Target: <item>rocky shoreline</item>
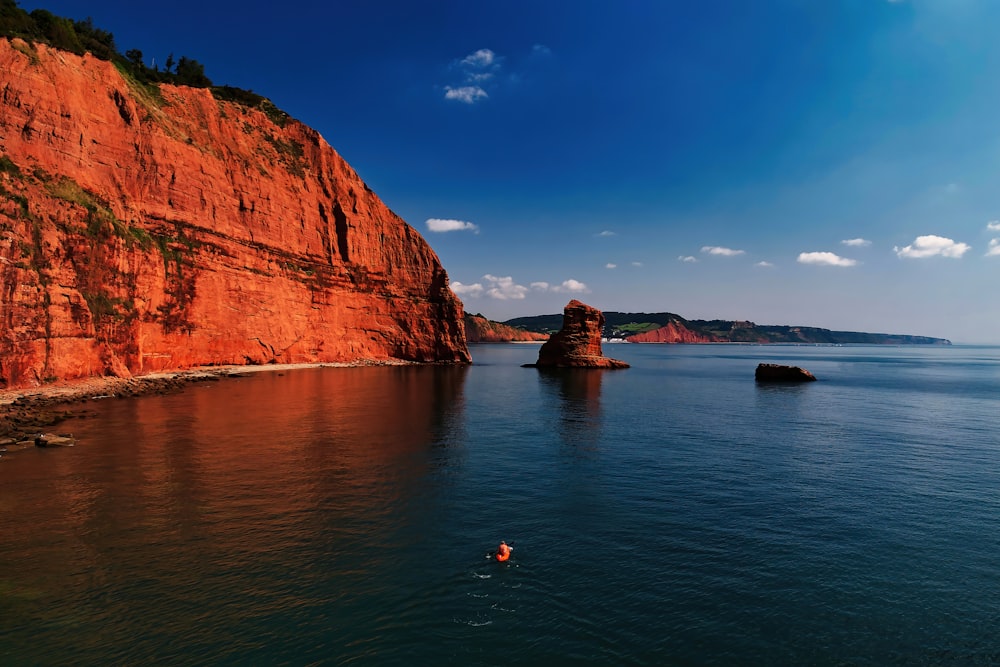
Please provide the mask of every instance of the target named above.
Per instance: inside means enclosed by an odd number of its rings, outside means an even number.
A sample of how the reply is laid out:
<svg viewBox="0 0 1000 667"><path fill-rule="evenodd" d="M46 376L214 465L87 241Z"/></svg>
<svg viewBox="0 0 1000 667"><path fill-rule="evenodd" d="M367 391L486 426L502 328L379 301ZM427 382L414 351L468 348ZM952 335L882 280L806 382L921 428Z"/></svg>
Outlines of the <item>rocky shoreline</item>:
<svg viewBox="0 0 1000 667"><path fill-rule="evenodd" d="M94 412L88 404L94 400L117 398L122 399L148 395L165 394L181 390L192 383L218 381L224 378L238 377L257 372L275 372L304 368L409 365L413 362L390 360L345 363L273 364L266 365L206 367L166 373L157 373L129 378L111 377L95 377L71 381L61 381L36 387L0 391L0 448L10 448L29 441L33 444L36 435L68 419L92 416Z"/></svg>

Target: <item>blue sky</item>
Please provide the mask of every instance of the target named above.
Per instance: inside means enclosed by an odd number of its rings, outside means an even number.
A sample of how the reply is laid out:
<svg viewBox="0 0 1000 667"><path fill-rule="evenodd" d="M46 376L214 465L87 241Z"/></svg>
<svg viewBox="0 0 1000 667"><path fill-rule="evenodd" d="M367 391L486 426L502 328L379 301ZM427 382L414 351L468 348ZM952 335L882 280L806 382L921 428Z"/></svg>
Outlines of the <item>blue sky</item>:
<svg viewBox="0 0 1000 667"><path fill-rule="evenodd" d="M422 233L438 253L467 309L498 320L560 311L571 297L605 310L674 312L683 316L947 337L956 342L1000 342L1000 188L1000 39L1000 3L993 0L711 0L507 2L338 2L277 4L270 2L22 2L20 6L85 19L113 32L119 49L141 48L148 62L184 55L202 62L213 81L252 89L322 133L388 205Z"/></svg>

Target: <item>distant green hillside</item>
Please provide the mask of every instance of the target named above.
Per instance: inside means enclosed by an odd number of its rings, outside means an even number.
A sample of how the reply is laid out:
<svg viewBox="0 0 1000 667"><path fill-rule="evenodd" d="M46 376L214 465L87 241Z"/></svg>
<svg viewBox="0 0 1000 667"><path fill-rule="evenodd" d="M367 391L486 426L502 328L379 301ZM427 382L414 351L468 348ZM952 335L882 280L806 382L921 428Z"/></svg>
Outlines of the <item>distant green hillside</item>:
<svg viewBox="0 0 1000 667"><path fill-rule="evenodd" d="M603 312L605 319L605 333L618 332L618 337L654 330L670 323L679 323L687 326L687 320L673 313L625 313L613 311ZM559 330L562 326L563 314L558 314L514 318L504 322L504 324L538 332L550 334Z"/></svg>
<svg viewBox="0 0 1000 667"><path fill-rule="evenodd" d="M903 345L951 345L950 341L946 339L912 335L838 331L814 327L778 325L757 325L751 322L738 322L722 320L690 320L687 324L692 330L709 333L729 342L802 343L815 344L880 344Z"/></svg>
<svg viewBox="0 0 1000 667"><path fill-rule="evenodd" d="M779 325L760 325L746 321L712 320L689 320L672 313L627 313L605 310L605 338L628 338L634 335L655 330L668 324L686 328L692 332L708 339L723 342L821 344L950 345L947 339L911 335L837 331L814 327ZM508 325L543 333L551 333L560 329L562 325L562 314L552 314L517 318L506 321Z"/></svg>

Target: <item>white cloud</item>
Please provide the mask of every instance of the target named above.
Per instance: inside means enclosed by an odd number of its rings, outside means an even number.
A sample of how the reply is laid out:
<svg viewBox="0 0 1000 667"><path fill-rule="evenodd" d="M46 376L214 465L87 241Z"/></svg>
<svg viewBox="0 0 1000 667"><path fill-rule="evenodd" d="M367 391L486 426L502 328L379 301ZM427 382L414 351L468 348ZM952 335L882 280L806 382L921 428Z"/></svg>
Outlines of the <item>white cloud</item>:
<svg viewBox="0 0 1000 667"><path fill-rule="evenodd" d="M701 252L713 255L731 257L745 254L745 251L732 249L724 247L712 246L705 246L701 248Z"/></svg>
<svg viewBox="0 0 1000 667"><path fill-rule="evenodd" d="M924 235L916 238L913 244L900 248L895 246L894 250L899 258L924 258L938 256L953 258L961 258L971 247L965 243L957 242L951 239L935 235Z"/></svg>
<svg viewBox="0 0 1000 667"><path fill-rule="evenodd" d="M617 268L617 264L613 263L607 263L605 266L605 268L610 269L615 269Z"/></svg>
<svg viewBox="0 0 1000 667"><path fill-rule="evenodd" d="M599 233L595 236L602 237L610 237L618 235L614 232L609 230L604 230Z"/></svg>
<svg viewBox="0 0 1000 667"><path fill-rule="evenodd" d="M472 104L479 100L488 98L486 91L478 86L463 86L456 88L450 86L446 86L445 99L457 101L468 104Z"/></svg>
<svg viewBox="0 0 1000 667"><path fill-rule="evenodd" d="M529 288L515 282L511 276L498 276L487 274L482 277L486 285L479 283L466 285L456 281L452 282L452 290L459 295L473 297L485 295L498 300L523 300L530 291L568 293L589 293L590 291L586 284L574 279L569 279L556 286L544 281L531 282Z"/></svg>
<svg viewBox="0 0 1000 667"><path fill-rule="evenodd" d="M484 295L497 300L523 300L529 292L529 288L516 283L511 276L496 276L487 274L482 277L485 284L478 282L469 285L456 281L451 282L451 288L454 293L462 297L473 298L479 297ZM531 283L531 289L546 291L549 287L548 283Z"/></svg>
<svg viewBox="0 0 1000 667"><path fill-rule="evenodd" d="M690 263L695 263L698 261L696 257L692 256L686 256L680 255L682 256L678 256L678 260L683 262Z"/></svg>
<svg viewBox="0 0 1000 667"><path fill-rule="evenodd" d="M467 285L457 281L453 281L451 284L452 291L457 295L470 297L474 298L482 295L484 291L482 284L478 283Z"/></svg>
<svg viewBox="0 0 1000 667"><path fill-rule="evenodd" d="M857 264L856 260L841 257L831 252L804 252L799 254L797 260L799 263L831 266L844 267L850 267Z"/></svg>
<svg viewBox="0 0 1000 667"><path fill-rule="evenodd" d="M765 268L770 268L774 267L774 264L770 262L766 261L760 261L755 264L755 266Z"/></svg>
<svg viewBox="0 0 1000 667"><path fill-rule="evenodd" d="M556 292L585 293L589 292L588 287L583 283L574 279L569 279L564 281L561 285L553 287L552 291Z"/></svg>
<svg viewBox="0 0 1000 667"><path fill-rule="evenodd" d="M995 220L987 223L987 230L992 231L1000 231L1000 220Z"/></svg>
<svg viewBox="0 0 1000 667"><path fill-rule="evenodd" d="M867 247L871 245L871 241L863 238L855 238L853 239L848 239L840 241L842 244L851 247Z"/></svg>
<svg viewBox="0 0 1000 667"><path fill-rule="evenodd" d="M986 254L987 257L996 256L1000 256L1000 239L993 238L989 243L988 250Z"/></svg>
<svg viewBox="0 0 1000 667"><path fill-rule="evenodd" d="M515 283L511 276L499 277L488 274L482 277L491 285L486 291L486 295L499 300L521 300L525 298L528 288Z"/></svg>
<svg viewBox="0 0 1000 667"><path fill-rule="evenodd" d="M432 218L426 220L426 225L429 231L434 232L445 232L469 230L478 233L478 226L473 223L459 220L449 219L436 219Z"/></svg>
<svg viewBox="0 0 1000 667"><path fill-rule="evenodd" d="M445 99L457 101L466 104L472 104L486 99L490 96L482 86L493 80L500 67L501 58L490 49L482 48L452 63L452 67L460 73L461 81L454 85L445 86Z"/></svg>
<svg viewBox="0 0 1000 667"><path fill-rule="evenodd" d="M451 61L449 67L449 85L444 87L444 98L470 105L483 102L492 96L517 87L524 79L523 73L509 69L505 57L488 48L480 48L465 56ZM519 58L522 67L537 67L544 64L551 54L551 50L543 44L533 44L524 58Z"/></svg>
<svg viewBox="0 0 1000 667"><path fill-rule="evenodd" d="M458 62L462 65L474 68L483 68L488 67L494 64L496 60L496 54L491 50L487 48L483 48L478 50L462 59Z"/></svg>
<svg viewBox="0 0 1000 667"><path fill-rule="evenodd" d="M643 267L643 263L639 261L634 261L630 263L632 264L631 265L635 267Z"/></svg>

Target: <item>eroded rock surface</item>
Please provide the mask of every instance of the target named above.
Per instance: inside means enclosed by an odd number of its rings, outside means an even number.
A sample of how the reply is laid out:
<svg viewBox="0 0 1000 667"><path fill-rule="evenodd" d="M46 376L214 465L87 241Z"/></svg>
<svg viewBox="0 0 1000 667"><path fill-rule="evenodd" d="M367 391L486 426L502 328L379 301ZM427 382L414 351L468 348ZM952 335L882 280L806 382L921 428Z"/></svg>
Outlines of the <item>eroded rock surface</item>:
<svg viewBox="0 0 1000 667"><path fill-rule="evenodd" d="M604 326L604 317L600 310L596 309L577 300L571 300L564 310L563 325L560 331L552 335L540 348L538 361L530 366L540 368L629 368L629 363L605 357L602 352L601 339Z"/></svg>
<svg viewBox="0 0 1000 667"><path fill-rule="evenodd" d="M54 380L102 375L121 376L215 364L344 362L396 359L424 362L468 362L461 303L449 288L448 277L433 250L416 231L388 209L318 133L297 121L276 122L262 111L215 99L209 90L162 84L157 91L128 80L109 62L0 37L0 387L27 387Z"/></svg>

